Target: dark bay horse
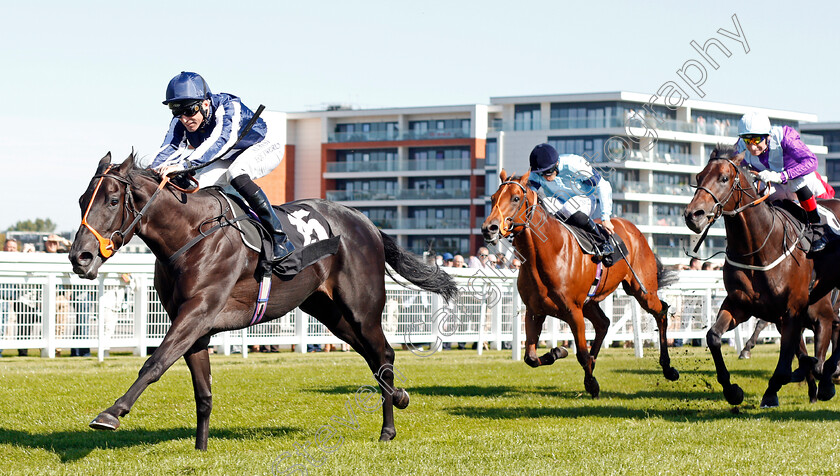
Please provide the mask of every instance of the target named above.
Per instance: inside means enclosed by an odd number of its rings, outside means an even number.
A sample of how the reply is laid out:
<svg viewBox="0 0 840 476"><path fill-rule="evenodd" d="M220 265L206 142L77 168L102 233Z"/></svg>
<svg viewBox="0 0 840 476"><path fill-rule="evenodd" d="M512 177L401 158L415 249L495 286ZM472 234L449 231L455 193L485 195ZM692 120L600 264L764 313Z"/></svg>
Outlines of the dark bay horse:
<svg viewBox="0 0 840 476"><path fill-rule="evenodd" d="M670 365L667 341L667 304L658 298L657 291L671 275L666 272L650 248L646 239L632 223L620 218L612 219L616 231L625 242L628 250L626 258L603 270L600 284L591 299L587 295L596 275L597 265L579 247L573 235L539 203L537 193L528 187L528 173L520 177L509 176L502 170L500 187L492 196L492 211L483 224L482 231L485 241L494 245L502 237L513 235L513 244L522 263L517 283L518 290L526 307L526 350L525 363L532 367L551 364L557 359L567 356L566 349L556 348L537 358L536 348L546 315L557 317L569 324L575 340L578 361L585 371L584 385L587 392L596 399L599 394L599 384L593 374L595 362L611 321L597 304L622 285L627 294L634 296L643 309L655 317L659 332L660 355L659 362L667 380L678 380L679 372ZM593 323L596 334L590 350L587 346L584 317ZM628 263L637 274L632 273Z"/></svg>
<svg viewBox="0 0 840 476"><path fill-rule="evenodd" d="M799 364L808 374L811 399L828 400L835 394L831 376L836 366L837 348L828 362L825 358L836 320L829 295L824 295L809 304L809 289L815 264L799 246L803 226L778 208L770 206L757 191L752 180L740 165L744 156L730 146L719 146L712 151L708 164L696 177L698 186L693 198L686 208L684 217L688 228L699 234L720 216L724 217L727 240L726 262L723 267L724 286L727 292L714 324L707 333L708 344L725 397L730 404L738 406L744 399L743 390L737 385L732 383L721 352L721 335L753 316L776 324L782 334L779 361L761 401L761 407L778 407L778 390L791 380L791 365L794 355L799 355ZM800 335L805 327L815 332L815 361L799 350ZM840 200L821 200L820 204L828 207L836 214L840 207ZM820 378L819 389L814 396L813 378Z"/></svg>
<svg viewBox="0 0 840 476"><path fill-rule="evenodd" d="M154 173L135 167L133 154L119 166L110 166L110 153L101 160L96 173L79 201L84 216L69 255L75 274L93 280L103 262L134 234L141 238L156 256L154 285L172 323L162 343L146 361L131 388L91 422L92 428L113 430L119 426L119 417L128 413L144 389L159 378L179 357L184 357L192 375L197 412L196 448L206 450L212 404L210 368L207 346L213 334L247 327L253 315L259 284L254 277L259 255L244 246L236 229L227 226L205 238L169 265L169 257L205 229L207 223L227 212L217 189L205 189L192 194L161 181ZM380 440L387 441L396 437L392 407L405 408L409 401L406 390L394 386L394 352L380 327L385 300L385 263L419 288L441 294L449 301L458 294L450 277L436 267L427 265L398 246L393 239L380 232L365 216L353 209L322 200L304 200L327 219L335 235L341 237L337 252L305 268L291 279L273 278L273 287L264 320L277 319L297 307L321 321L334 334L352 346L366 361L381 389L383 419Z"/></svg>

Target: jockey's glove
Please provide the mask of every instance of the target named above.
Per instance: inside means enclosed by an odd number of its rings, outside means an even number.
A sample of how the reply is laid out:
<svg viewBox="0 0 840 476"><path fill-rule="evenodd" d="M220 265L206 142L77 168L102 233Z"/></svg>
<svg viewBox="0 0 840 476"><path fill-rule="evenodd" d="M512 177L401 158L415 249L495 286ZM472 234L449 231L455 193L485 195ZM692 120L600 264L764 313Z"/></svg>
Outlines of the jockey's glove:
<svg viewBox="0 0 840 476"><path fill-rule="evenodd" d="M761 180L767 183L782 183L782 177L781 173L771 170L761 170L758 175Z"/></svg>

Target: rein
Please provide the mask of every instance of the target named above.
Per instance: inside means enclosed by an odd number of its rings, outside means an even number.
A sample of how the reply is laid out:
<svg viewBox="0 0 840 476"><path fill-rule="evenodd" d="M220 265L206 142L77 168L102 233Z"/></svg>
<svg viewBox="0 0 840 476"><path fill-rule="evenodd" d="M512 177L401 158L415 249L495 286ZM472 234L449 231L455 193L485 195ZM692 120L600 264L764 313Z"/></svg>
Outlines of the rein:
<svg viewBox="0 0 840 476"><path fill-rule="evenodd" d="M119 235L121 243L124 243L126 235L132 232L159 193L165 186L168 183L178 190L185 193L195 193L198 189L197 182L193 177L189 177L192 181L196 183L196 187L189 189L184 189L170 182L168 176L163 177L160 184L142 209L138 212L134 206L129 180L118 175L107 173L114 167L110 164L103 173L94 175L93 179L99 177L98 181L82 219L81 226L85 227L92 233L99 243L100 254L106 259L115 253L118 249L113 239L117 235ZM105 178L111 178L126 185L125 198L124 204L126 209L135 216L128 226L122 230L116 230L107 238L104 237L93 228L87 221L88 216L95 198Z"/></svg>

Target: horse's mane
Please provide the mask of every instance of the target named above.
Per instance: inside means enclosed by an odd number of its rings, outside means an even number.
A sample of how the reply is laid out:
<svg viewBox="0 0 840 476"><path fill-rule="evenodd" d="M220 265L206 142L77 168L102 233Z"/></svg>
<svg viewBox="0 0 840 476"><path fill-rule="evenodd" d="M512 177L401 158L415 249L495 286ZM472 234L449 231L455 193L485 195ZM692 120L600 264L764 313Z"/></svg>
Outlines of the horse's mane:
<svg viewBox="0 0 840 476"><path fill-rule="evenodd" d="M737 147L733 145L728 144L724 144L718 143L716 147L712 151L710 155L709 161L720 159L731 159L738 155Z"/></svg>

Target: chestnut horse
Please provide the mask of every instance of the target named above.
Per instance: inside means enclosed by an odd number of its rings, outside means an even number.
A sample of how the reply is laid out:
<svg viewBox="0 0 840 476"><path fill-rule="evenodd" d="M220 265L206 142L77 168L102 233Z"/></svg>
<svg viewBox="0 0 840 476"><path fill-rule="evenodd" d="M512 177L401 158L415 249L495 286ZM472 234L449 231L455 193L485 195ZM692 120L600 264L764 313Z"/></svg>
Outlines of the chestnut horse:
<svg viewBox="0 0 840 476"><path fill-rule="evenodd" d="M684 214L686 225L696 233L700 233L723 215L727 239L726 261L723 267L724 286L727 292L714 324L707 333L707 341L726 400L733 405L741 404L744 397L742 389L731 381L721 351L721 335L753 316L776 324L781 334L781 347L778 363L761 401L762 408L779 406L777 391L791 380L791 365L794 355L798 355L800 367L805 370L809 382L811 401L831 399L835 391L831 378L838 354L836 348L829 362L825 358L836 319L829 295L824 295L809 305L809 289L815 264L799 246L803 225L781 210L766 203L740 164L744 156L731 146L719 146L711 152L708 164L696 177L697 189ZM815 332L815 361L799 350L800 335L805 327ZM833 200L820 200L821 205L830 207L836 215L840 202ZM820 378L819 389L814 396L814 376Z"/></svg>
<svg viewBox="0 0 840 476"><path fill-rule="evenodd" d="M254 314L259 285L255 275L259 255L243 245L237 230L229 225L207 236L170 263L173 254L208 228L207 224L233 218L217 189L203 189L191 194L160 179L151 171L135 168L133 155L117 167L110 166L110 153L101 160L96 173L79 201L84 216L69 255L75 273L84 278L95 279L99 268L117 248L137 234L156 256L154 283L157 293L172 322L159 348L146 360L130 390L91 422L92 428L115 430L147 386L156 381L182 355L192 375L197 414L196 448L206 450L212 404L210 366L207 348L212 334L248 327ZM384 279L386 261L398 273L422 289L438 293L450 301L458 292L450 277L435 266L429 266L398 246L392 239L378 230L369 219L354 209L318 199L296 202L307 204L327 219L334 234L340 238L337 252L310 265L288 280L273 276L273 288L263 321L279 318L297 307L321 321L331 332L352 346L366 361L380 386L383 418L380 440L387 441L396 437L392 407L405 408L409 402L406 390L394 386L394 353L380 326L386 297Z"/></svg>
<svg viewBox="0 0 840 476"><path fill-rule="evenodd" d="M536 348L546 316L554 316L566 322L571 328L577 351L577 358L585 373L584 384L586 391L597 399L600 386L593 374L595 363L611 321L598 304L621 284L627 294L634 296L643 309L655 317L659 332L660 364L666 378L673 381L679 378L679 372L670 365L667 341L667 304L658 298L657 291L670 278L675 278L675 274L665 271L642 234L632 223L620 218L612 219L616 233L623 239L628 251L625 259L604 270L594 296L588 297L588 292L595 279L598 266L591 260L592 256L583 253L571 232L543 207L536 192L528 188L528 173L520 177L510 176L502 169L500 187L491 197L492 211L481 227L486 243L496 244L500 238L513 236L513 244L522 263L517 282L518 291L525 305L526 343L525 363L532 367L551 364L557 359L568 355L565 349L555 348L538 358ZM587 348L584 317L593 323L595 334L591 349Z"/></svg>

